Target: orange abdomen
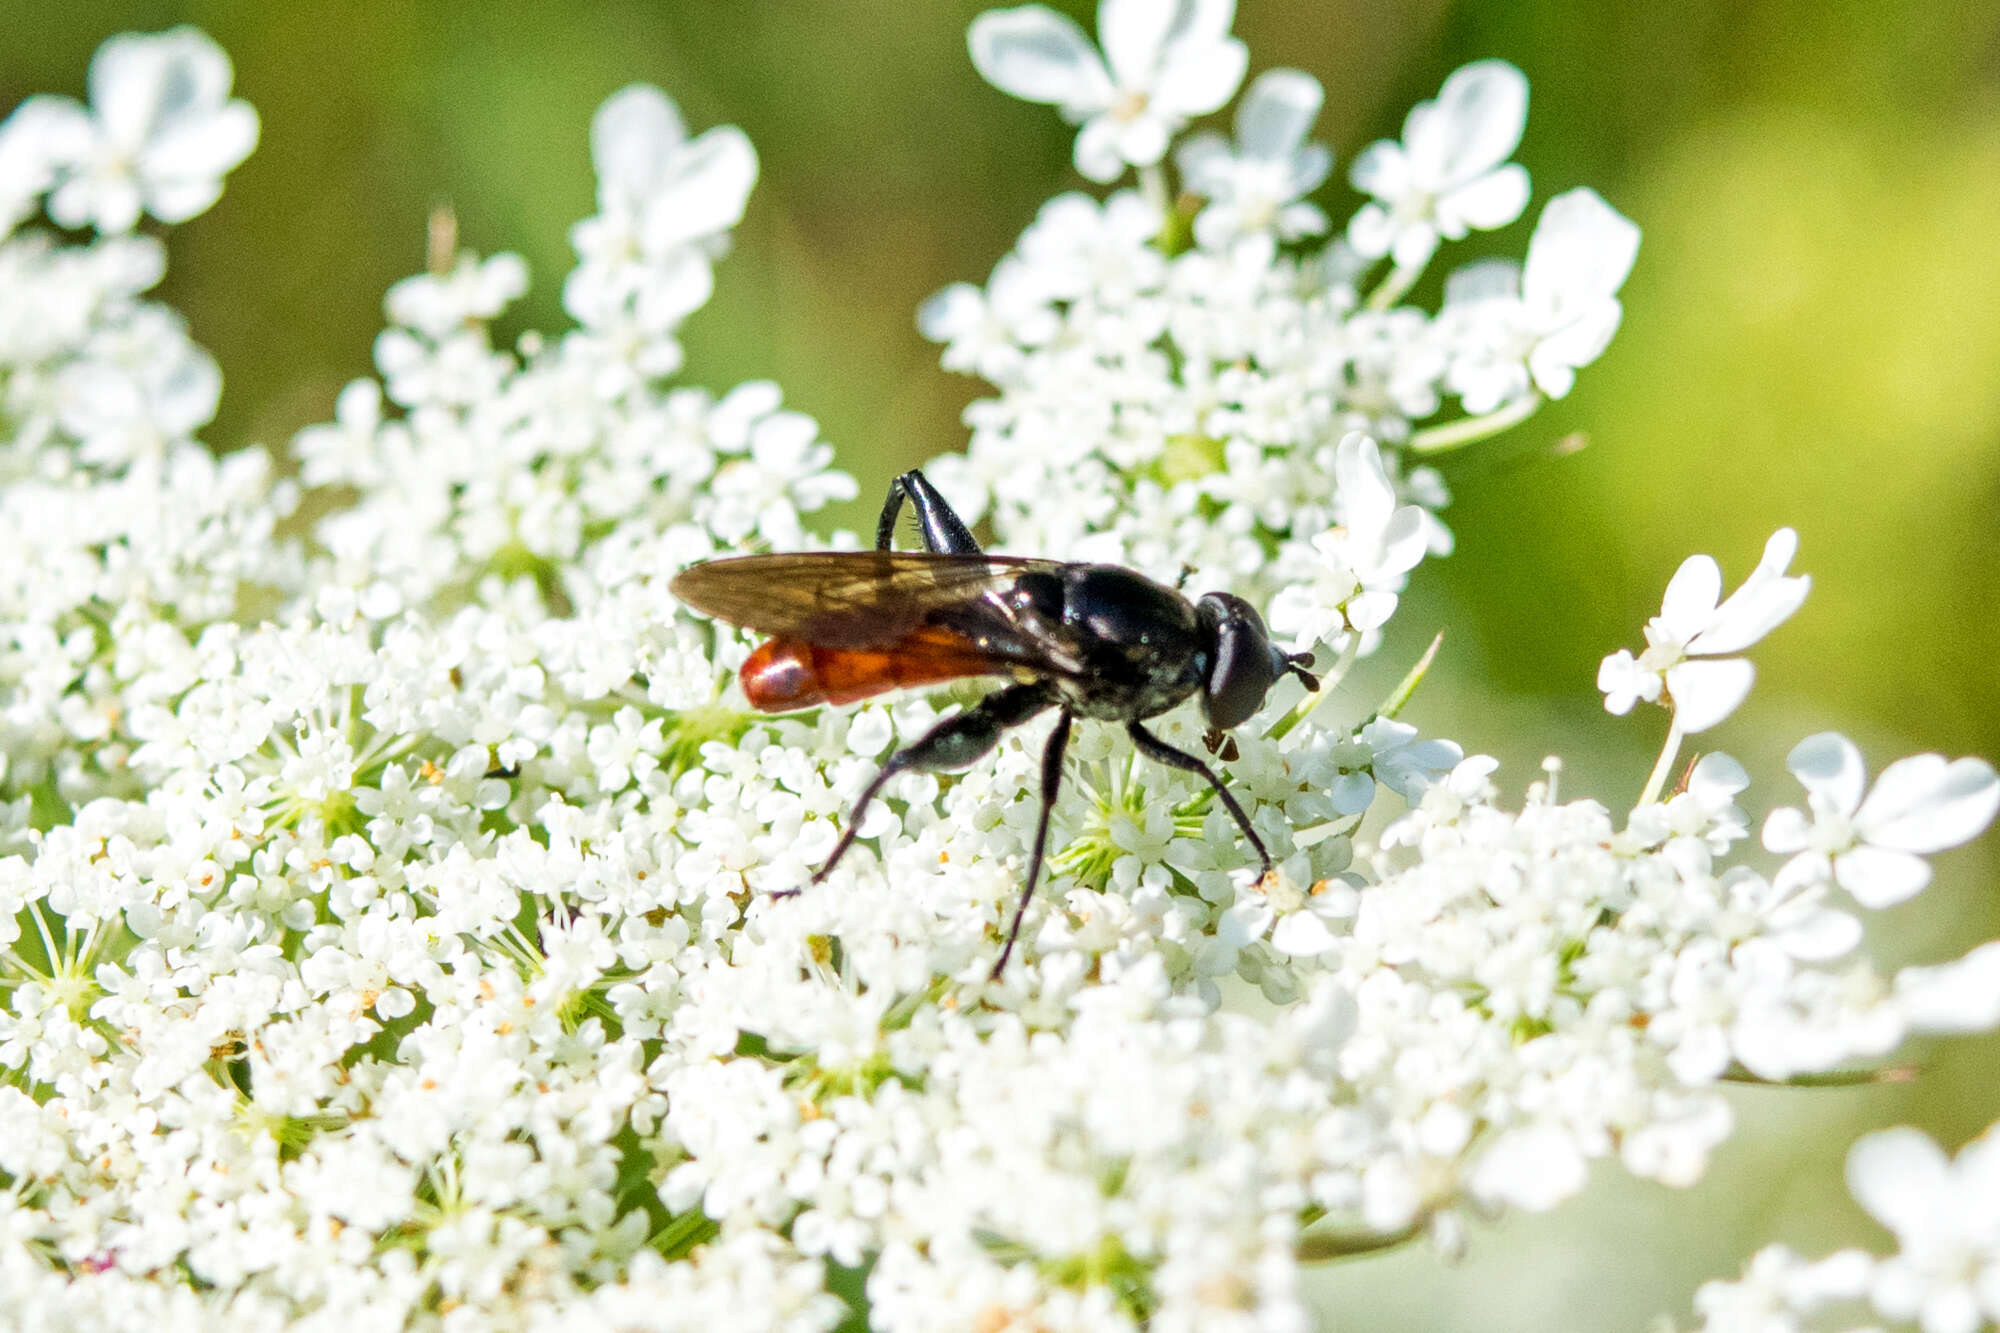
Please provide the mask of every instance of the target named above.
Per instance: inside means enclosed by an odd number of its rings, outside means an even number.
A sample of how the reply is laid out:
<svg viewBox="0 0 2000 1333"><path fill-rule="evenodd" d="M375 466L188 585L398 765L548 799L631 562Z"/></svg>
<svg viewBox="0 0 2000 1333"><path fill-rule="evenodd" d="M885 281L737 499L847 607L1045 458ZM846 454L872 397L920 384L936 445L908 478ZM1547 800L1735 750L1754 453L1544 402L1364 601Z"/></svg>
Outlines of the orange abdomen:
<svg viewBox="0 0 2000 1333"><path fill-rule="evenodd" d="M891 690L998 672L1002 667L963 637L927 626L886 649L870 651L831 649L792 639L772 639L759 646L744 663L739 674L746 697L755 709L773 713L791 711L824 704L845 705Z"/></svg>

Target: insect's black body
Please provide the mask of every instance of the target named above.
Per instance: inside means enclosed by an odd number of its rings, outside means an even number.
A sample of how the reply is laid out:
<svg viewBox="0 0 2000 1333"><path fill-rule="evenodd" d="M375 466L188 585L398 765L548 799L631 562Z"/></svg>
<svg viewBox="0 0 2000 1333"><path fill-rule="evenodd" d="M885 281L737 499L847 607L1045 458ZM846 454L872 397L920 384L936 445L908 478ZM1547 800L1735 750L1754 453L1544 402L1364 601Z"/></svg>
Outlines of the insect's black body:
<svg viewBox="0 0 2000 1333"><path fill-rule="evenodd" d="M979 675L1009 676L1015 680L892 756L859 799L846 831L813 881L825 878L851 845L867 805L898 771L962 769L991 750L1004 732L1054 707L1059 717L1043 749L1041 817L1021 902L993 975L1004 968L1039 873L1072 719L1077 716L1122 722L1139 750L1154 760L1201 775L1213 788L1269 870L1269 855L1236 800L1206 763L1159 740L1141 723L1198 693L1213 733L1234 727L1257 711L1274 681L1289 671L1316 689L1308 655L1287 655L1272 646L1256 609L1228 594L1209 594L1193 604L1177 592L1124 567L985 555L949 506L920 473L912 471L893 482L873 551L780 554L721 560L691 567L673 581L675 596L712 616L775 636L744 663L742 681L752 705L769 712L851 702L894 688ZM906 497L917 512L927 551L891 551L896 517Z"/></svg>
<svg viewBox="0 0 2000 1333"><path fill-rule="evenodd" d="M1197 690L1208 669L1209 655L1200 645L1195 610L1177 593L1127 569L1111 565L1067 564L1050 569L1029 569L1017 575L1010 586L990 594L975 605L936 612L934 622L965 631L975 643L1048 680L1065 706L1078 715L1116 721L1148 718L1172 708ZM996 608L1005 627L990 625Z"/></svg>

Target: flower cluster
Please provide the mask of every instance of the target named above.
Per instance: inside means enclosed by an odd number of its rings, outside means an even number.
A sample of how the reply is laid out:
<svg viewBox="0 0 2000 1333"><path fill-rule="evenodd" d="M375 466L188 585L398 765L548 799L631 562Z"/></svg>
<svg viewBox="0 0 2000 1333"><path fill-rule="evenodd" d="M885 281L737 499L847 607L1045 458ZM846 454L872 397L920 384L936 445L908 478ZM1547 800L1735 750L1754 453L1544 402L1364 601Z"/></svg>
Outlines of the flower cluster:
<svg viewBox="0 0 2000 1333"><path fill-rule="evenodd" d="M1982 762L1919 755L1866 786L1852 745L1826 734L1793 752L1809 809L1770 815L1763 845L1794 858L1769 875L1752 863L1744 770L1712 753L1623 812L1560 792L1557 763L1510 804L1492 762L1397 717L1422 670L1366 718L1288 689L1225 750L1227 780L1278 863L1265 876L1199 777L1145 763L1111 728L1078 731L1053 819L1051 873L1006 972L989 977L1036 827L1036 737L959 776L898 776L835 875L799 896L881 761L972 696L961 689L769 718L749 711L733 678L750 642L675 602L671 576L716 553L808 545L807 516L855 490L813 425L763 382L714 393L676 383L681 322L704 301L758 167L740 131L690 132L658 89L615 94L590 127L599 211L575 228L565 333L496 345L491 325L530 280L518 257L450 255L390 291L375 364L283 458L202 447L220 377L171 312L147 300L165 251L130 225L198 212L249 145L221 52L184 30L107 42L91 71L92 110L31 99L0 128L0 394L8 544L0 569L0 1285L24 1326L832 1328L859 1312L876 1328L1297 1329L1303 1263L1423 1236L1451 1251L1496 1207L1554 1207L1604 1158L1666 1183L1692 1182L1731 1126L1722 1080L1788 1081L1884 1056L1908 1035L2000 1026L1992 951L1887 975L1865 959L1858 914L1921 890L1929 854L1977 835L2000 805L2000 779ZM1137 167L1139 189L1051 200L985 286L947 289L921 315L951 365L989 378L969 454L933 474L1010 548L1123 562L1264 598L1282 635L1332 650L1332 675L1374 644L1422 556L1448 549L1441 485L1417 460L1523 418L1604 348L1637 233L1587 190L1549 202L1520 273L1487 265L1456 280L1440 313L1397 305L1442 242L1520 214L1523 81L1498 61L1468 66L1353 169L1365 202L1339 240L1315 203L1332 157L1307 139L1320 89L1295 70L1260 74L1238 105L1235 140L1177 134L1230 99L1248 68L1226 4L1105 0L1101 56L1074 25L1037 6L982 16L970 40L982 71L1080 122L1078 165L1106 183ZM1786 534L1745 589L1721 604L1714 562L1676 578L1647 656L1608 670L1607 690L1676 707L1664 775L1699 699L1725 694L1684 659L1740 653L1799 605ZM1184 748L1201 730L1184 709L1155 724Z"/></svg>
<svg viewBox="0 0 2000 1333"><path fill-rule="evenodd" d="M1696 1293L1695 1306L1708 1333L1791 1333L1808 1328L1855 1327L1868 1306L1880 1318L1930 1333L1966 1333L2000 1324L2000 1125L1950 1159L1922 1132L1904 1127L1869 1135L1857 1142L1848 1156L1847 1175L1854 1198L1897 1239L1898 1252L1885 1258L1852 1248L1813 1262L1778 1244L1757 1253L1738 1282L1709 1282Z"/></svg>
<svg viewBox="0 0 2000 1333"><path fill-rule="evenodd" d="M960 283L940 292L920 312L921 329L945 346L944 365L983 376L1001 391L968 410L968 453L936 461L932 476L967 517L986 516L1007 545L1124 562L1164 578L1189 565L1198 579L1273 596L1272 627L1309 645L1368 651L1414 565L1452 543L1436 512L1449 497L1423 457L1511 424L1571 387L1575 371L1601 354L1621 316L1616 294L1636 258L1638 230L1588 189L1552 199L1533 232L1525 268L1499 260L1452 273L1441 312L1397 304L1444 240L1514 222L1529 201L1526 170L1508 161L1526 121L1526 80L1504 61L1468 65L1410 117L1402 142L1377 142L1354 162L1352 183L1373 197L1335 243L1298 248L1330 230L1326 213L1306 199L1330 174L1332 153L1308 139L1323 94L1300 70L1268 70L1251 83L1236 112L1234 143L1210 131L1186 139L1175 154L1184 204L1173 205L1164 161L1167 136L1188 118L1223 104L1244 73L1242 46L1227 35L1231 4L1162 5L1105 0L1100 58L1071 21L1037 5L985 14L971 28L974 63L1001 89L1058 106L1084 125L1076 143L1079 170L1106 183L1135 165L1140 188L1051 199L982 288ZM1097 501L1052 507L1045 497L1083 487ZM1432 425L1452 395L1473 415ZM1369 287L1374 262L1390 254L1395 267Z"/></svg>

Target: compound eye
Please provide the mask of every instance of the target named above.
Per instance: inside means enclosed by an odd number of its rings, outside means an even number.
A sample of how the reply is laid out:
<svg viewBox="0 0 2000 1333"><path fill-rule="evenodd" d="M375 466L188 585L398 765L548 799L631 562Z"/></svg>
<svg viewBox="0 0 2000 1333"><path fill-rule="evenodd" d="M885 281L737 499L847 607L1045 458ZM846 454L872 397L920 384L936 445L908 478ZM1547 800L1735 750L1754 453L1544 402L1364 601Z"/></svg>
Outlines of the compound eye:
<svg viewBox="0 0 2000 1333"><path fill-rule="evenodd" d="M1228 730L1244 722L1260 708L1276 678L1274 657L1262 618L1250 604L1227 594L1210 594L1202 599L1199 612L1203 621L1214 623L1215 648L1208 678L1204 684L1202 707L1209 724L1218 730Z"/></svg>

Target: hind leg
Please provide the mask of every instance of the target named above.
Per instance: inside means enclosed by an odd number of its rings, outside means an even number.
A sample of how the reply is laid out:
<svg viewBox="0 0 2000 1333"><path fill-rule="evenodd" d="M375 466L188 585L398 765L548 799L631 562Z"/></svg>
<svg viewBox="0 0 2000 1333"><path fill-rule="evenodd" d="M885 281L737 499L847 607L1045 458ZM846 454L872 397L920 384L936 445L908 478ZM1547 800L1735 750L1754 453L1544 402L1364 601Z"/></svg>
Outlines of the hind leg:
<svg viewBox="0 0 2000 1333"><path fill-rule="evenodd" d="M845 830L825 865L812 877L813 884L825 880L858 836L866 810L890 778L904 771L950 771L968 766L995 748L1004 732L1029 720L1055 703L1054 693L1045 683L1015 685L994 693L966 711L941 721L916 742L890 757L856 802ZM796 889L773 896L789 896Z"/></svg>

